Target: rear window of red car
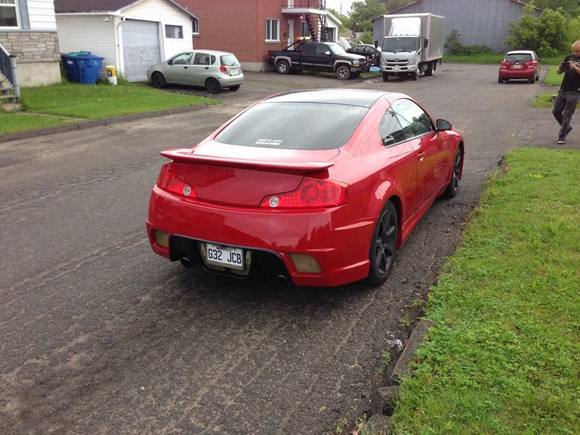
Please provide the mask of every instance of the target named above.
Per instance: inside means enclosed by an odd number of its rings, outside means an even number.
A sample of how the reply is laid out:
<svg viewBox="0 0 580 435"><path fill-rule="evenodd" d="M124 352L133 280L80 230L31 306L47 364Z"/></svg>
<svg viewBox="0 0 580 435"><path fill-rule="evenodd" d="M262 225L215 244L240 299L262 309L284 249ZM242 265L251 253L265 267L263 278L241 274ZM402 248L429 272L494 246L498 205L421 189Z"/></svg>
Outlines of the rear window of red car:
<svg viewBox="0 0 580 435"><path fill-rule="evenodd" d="M530 54L509 54L507 55L506 56L506 60L511 63L522 62L528 62L533 60L532 55Z"/></svg>
<svg viewBox="0 0 580 435"><path fill-rule="evenodd" d="M214 140L222 143L235 145L270 148L297 149L309 150L338 148L346 143L369 109L365 107L338 104L289 102L271 103L265 102L250 109L224 129Z"/></svg>

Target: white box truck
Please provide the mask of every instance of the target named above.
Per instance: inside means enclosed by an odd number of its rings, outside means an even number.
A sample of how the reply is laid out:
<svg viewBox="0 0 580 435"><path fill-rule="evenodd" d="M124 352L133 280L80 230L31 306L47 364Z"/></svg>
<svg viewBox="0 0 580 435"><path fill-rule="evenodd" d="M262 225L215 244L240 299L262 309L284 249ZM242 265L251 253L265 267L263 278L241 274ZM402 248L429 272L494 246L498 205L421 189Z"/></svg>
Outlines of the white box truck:
<svg viewBox="0 0 580 435"><path fill-rule="evenodd" d="M402 75L411 77L417 81L421 73L431 77L437 66L442 61L444 41L444 17L428 13L419 13L415 14L396 14L379 16L373 19L373 34L375 42L382 51L380 66L384 81L388 80L389 76Z"/></svg>

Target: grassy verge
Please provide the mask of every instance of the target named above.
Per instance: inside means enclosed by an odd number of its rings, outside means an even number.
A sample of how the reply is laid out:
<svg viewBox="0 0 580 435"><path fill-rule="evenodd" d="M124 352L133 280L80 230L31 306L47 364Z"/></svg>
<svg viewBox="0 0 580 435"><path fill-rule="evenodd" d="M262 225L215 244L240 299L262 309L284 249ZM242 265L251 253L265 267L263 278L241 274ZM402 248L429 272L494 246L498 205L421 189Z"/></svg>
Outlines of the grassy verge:
<svg viewBox="0 0 580 435"><path fill-rule="evenodd" d="M507 155L508 173L493 177L460 247L433 290L426 316L436 321L418 355L416 377L404 379L401 399L394 415L395 433L578 433L579 362L580 276L580 232L580 176L577 169L580 165L580 152L569 150L521 149Z"/></svg>
<svg viewBox="0 0 580 435"><path fill-rule="evenodd" d="M60 125L85 119L101 119L130 114L159 111L182 107L217 103L213 99L195 96L164 92L145 85L133 84L123 84L118 86L100 85L92 86L70 83L62 83L49 86L26 88L21 89L21 100L26 112L20 113L0 113L0 134Z"/></svg>
<svg viewBox="0 0 580 435"><path fill-rule="evenodd" d="M554 86L559 87L561 84L563 80L564 75L562 74L558 75L557 72L557 66L551 66L548 70L548 71L544 79L544 84L548 86Z"/></svg>
<svg viewBox="0 0 580 435"><path fill-rule="evenodd" d="M504 53L484 53L486 54L472 55L444 55L443 62L448 63L482 64L491 64L498 65L504 57ZM546 65L558 65L561 61L563 59L564 55L560 57L550 58L541 58L539 63Z"/></svg>
<svg viewBox="0 0 580 435"><path fill-rule="evenodd" d="M552 99L552 94L555 92L544 92L536 96L532 102L532 106L536 108L552 108L554 104L553 100Z"/></svg>

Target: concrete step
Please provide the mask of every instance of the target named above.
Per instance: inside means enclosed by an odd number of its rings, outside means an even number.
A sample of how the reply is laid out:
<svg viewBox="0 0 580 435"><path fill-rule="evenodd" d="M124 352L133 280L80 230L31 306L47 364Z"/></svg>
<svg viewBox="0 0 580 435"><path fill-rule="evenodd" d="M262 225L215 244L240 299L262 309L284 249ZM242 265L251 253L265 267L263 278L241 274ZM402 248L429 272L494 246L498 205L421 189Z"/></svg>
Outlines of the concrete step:
<svg viewBox="0 0 580 435"><path fill-rule="evenodd" d="M13 94L1 95L0 96L0 104L11 103L18 103L18 98L12 93Z"/></svg>

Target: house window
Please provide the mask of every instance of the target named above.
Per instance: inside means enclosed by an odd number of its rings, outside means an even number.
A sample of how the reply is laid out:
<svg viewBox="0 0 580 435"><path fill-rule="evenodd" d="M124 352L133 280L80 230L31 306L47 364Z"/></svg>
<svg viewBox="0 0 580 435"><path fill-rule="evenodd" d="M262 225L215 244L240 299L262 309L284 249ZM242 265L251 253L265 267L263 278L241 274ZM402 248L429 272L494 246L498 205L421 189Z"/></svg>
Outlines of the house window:
<svg viewBox="0 0 580 435"><path fill-rule="evenodd" d="M199 21L197 18L193 18L192 21L192 34L195 35L199 35Z"/></svg>
<svg viewBox="0 0 580 435"><path fill-rule="evenodd" d="M17 9L16 0L0 0L0 27L18 27Z"/></svg>
<svg viewBox="0 0 580 435"><path fill-rule="evenodd" d="M266 41L272 41L279 42L280 40L279 36L280 34L280 21L277 19L266 19Z"/></svg>
<svg viewBox="0 0 580 435"><path fill-rule="evenodd" d="M183 26L167 25L165 27L165 34L167 38L178 39L183 39Z"/></svg>

